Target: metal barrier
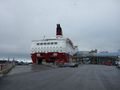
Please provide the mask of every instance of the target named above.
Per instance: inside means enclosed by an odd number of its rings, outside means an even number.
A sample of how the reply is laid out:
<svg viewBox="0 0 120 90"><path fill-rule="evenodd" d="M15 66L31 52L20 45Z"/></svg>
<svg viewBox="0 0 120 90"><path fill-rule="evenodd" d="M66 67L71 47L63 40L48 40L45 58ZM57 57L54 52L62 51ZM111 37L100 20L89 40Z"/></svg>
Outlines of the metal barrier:
<svg viewBox="0 0 120 90"><path fill-rule="evenodd" d="M15 65L15 63L13 62L6 62L8 63L0 64L0 74L4 74L10 71Z"/></svg>

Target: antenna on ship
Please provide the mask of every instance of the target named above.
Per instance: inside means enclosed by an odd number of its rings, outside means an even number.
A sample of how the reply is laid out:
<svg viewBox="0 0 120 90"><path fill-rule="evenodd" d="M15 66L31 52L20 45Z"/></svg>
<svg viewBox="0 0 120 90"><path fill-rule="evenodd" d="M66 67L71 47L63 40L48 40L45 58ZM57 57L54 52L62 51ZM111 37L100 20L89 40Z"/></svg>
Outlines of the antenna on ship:
<svg viewBox="0 0 120 90"><path fill-rule="evenodd" d="M43 41L45 38L45 34L43 37Z"/></svg>
<svg viewBox="0 0 120 90"><path fill-rule="evenodd" d="M60 25L61 24L57 24L56 33L56 38L62 38L63 37L62 33L62 29Z"/></svg>

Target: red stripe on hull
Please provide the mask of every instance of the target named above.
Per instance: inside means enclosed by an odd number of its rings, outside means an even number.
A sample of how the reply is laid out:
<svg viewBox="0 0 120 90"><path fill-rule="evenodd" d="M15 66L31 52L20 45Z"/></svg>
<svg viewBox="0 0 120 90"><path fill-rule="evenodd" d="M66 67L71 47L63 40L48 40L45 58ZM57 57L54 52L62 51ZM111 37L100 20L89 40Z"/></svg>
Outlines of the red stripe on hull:
<svg viewBox="0 0 120 90"><path fill-rule="evenodd" d="M40 62L42 62L44 59L44 61L49 63L50 62L65 62L63 63L68 62L69 62L69 55L65 53L60 53L56 52L52 53L54 52L50 52L48 53L37 53L31 54L31 56L33 64Z"/></svg>

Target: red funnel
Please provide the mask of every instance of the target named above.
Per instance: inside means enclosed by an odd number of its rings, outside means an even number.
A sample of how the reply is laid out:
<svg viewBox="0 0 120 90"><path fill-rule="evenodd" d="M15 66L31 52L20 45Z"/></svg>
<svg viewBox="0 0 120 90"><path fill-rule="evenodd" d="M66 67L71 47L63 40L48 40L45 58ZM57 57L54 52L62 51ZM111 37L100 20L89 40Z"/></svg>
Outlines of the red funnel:
<svg viewBox="0 0 120 90"><path fill-rule="evenodd" d="M56 32L56 36L62 36L62 27L61 29L60 24L57 24Z"/></svg>

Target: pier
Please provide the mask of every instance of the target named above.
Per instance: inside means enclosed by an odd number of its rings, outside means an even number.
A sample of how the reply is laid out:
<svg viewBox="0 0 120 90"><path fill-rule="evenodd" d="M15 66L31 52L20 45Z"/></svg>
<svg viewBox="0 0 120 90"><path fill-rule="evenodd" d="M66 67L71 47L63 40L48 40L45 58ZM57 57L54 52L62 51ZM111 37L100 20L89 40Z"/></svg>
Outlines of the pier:
<svg viewBox="0 0 120 90"><path fill-rule="evenodd" d="M82 64L75 68L68 67L62 68L54 68L43 65L38 65L18 66L16 67L7 75L1 78L0 79L0 89L3 90L119 90L120 86L120 70L114 66L98 65L90 65L92 64L86 65Z"/></svg>

